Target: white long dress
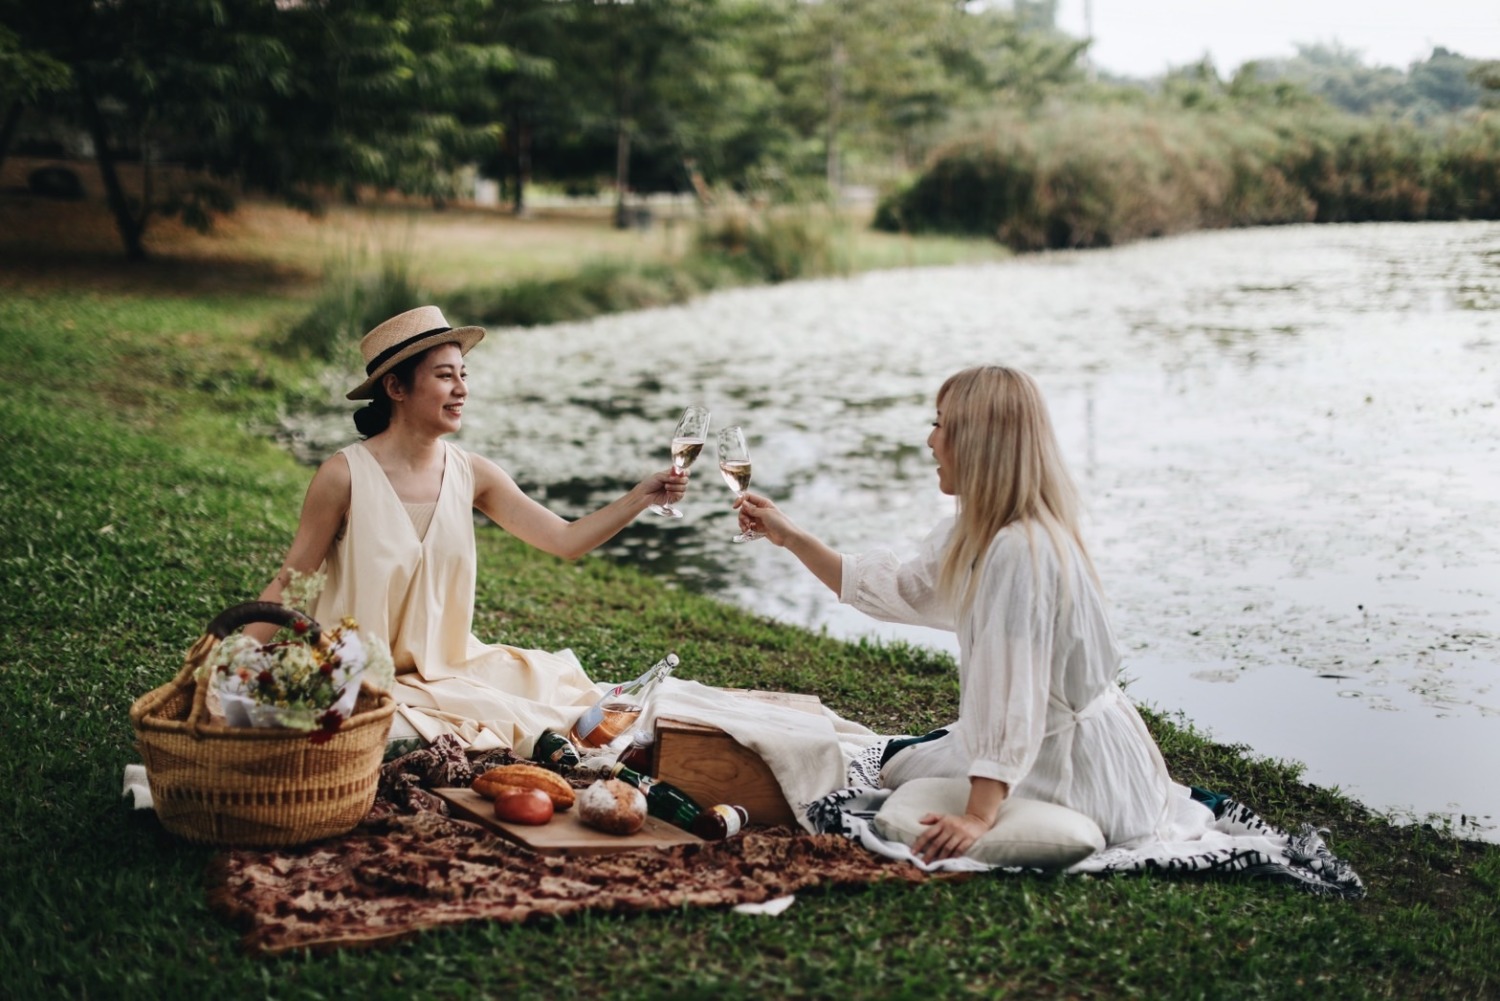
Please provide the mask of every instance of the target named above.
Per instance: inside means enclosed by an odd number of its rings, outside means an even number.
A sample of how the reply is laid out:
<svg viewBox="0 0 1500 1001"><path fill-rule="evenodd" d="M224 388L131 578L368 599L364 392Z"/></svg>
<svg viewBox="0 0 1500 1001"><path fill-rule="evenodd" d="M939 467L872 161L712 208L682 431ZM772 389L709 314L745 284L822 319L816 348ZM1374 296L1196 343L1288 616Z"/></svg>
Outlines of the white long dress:
<svg viewBox="0 0 1500 1001"><path fill-rule="evenodd" d="M981 777L1008 782L1014 796L1059 803L1095 819L1110 845L1150 838L1178 838L1211 818L1209 811L1189 802L1187 789L1171 781L1160 752L1137 711L1117 684L1120 657L1100 592L1071 539L1061 559L1042 527L1015 523L999 532L990 545L971 610L959 619L936 588L941 561L954 525L950 518L929 534L915 557L903 563L888 551L843 556L841 601L880 619L956 631L959 642L960 715L945 737L900 750L882 769L882 785L894 786L918 776Z"/></svg>
<svg viewBox="0 0 1500 1001"><path fill-rule="evenodd" d="M472 634L476 569L473 509L474 480L467 452L445 441L445 469L437 503L422 535L374 456L360 443L341 450L351 470L351 501L344 529L322 565L328 580L313 609L314 619L332 625L347 615L389 641L398 675L394 692L400 714L426 741L450 733L471 751L510 747L524 757L543 728L564 731L600 693L572 656L484 643Z"/></svg>

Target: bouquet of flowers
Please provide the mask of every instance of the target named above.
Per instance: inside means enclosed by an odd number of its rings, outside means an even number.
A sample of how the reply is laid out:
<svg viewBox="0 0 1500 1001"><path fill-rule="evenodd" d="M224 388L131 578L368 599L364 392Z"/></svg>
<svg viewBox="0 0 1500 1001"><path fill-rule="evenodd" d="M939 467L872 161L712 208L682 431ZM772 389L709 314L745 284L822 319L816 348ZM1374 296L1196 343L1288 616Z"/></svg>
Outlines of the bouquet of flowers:
<svg viewBox="0 0 1500 1001"><path fill-rule="evenodd" d="M376 690L388 690L394 682L394 666L385 640L360 630L355 620L345 617L337 628L324 631L317 644L302 637L307 631L306 619L299 622L291 637L263 644L241 633L222 641L204 666L211 693L217 694L226 723L232 726L281 727L309 731L313 743L326 742L352 714L361 684L368 681ZM305 603L309 586L288 587L289 598ZM321 588L321 575L312 575L311 594Z"/></svg>

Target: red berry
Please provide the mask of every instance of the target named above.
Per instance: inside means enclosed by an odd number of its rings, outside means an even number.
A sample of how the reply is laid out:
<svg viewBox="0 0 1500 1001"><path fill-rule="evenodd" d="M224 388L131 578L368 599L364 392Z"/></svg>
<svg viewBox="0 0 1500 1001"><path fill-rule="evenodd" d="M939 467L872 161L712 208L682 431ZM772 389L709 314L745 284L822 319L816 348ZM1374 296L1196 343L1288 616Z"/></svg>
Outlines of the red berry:
<svg viewBox="0 0 1500 1001"><path fill-rule="evenodd" d="M292 626L293 630L299 635L303 634L309 629L310 625L309 621L302 618L295 620Z"/></svg>

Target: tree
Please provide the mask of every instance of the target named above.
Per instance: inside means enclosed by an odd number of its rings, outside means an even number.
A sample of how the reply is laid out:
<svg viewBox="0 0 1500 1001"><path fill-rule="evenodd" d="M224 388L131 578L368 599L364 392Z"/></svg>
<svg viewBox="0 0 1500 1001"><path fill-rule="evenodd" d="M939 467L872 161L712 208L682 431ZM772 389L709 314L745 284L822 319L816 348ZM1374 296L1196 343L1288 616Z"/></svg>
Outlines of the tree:
<svg viewBox="0 0 1500 1001"><path fill-rule="evenodd" d="M1480 103L1482 107L1491 108L1500 106L1500 60L1478 62L1470 71L1470 80L1481 90Z"/></svg>
<svg viewBox="0 0 1500 1001"><path fill-rule="evenodd" d="M62 93L22 96L89 133L108 200L128 258L145 258L144 238L153 213L168 207L203 227L224 204L207 188L167 206L155 200L150 167L155 151L169 149L216 172L311 205L315 188L335 186L352 193L359 183L441 196L448 169L499 140L487 74L510 64L508 49L467 41L467 28L490 0L110 0L0 0L0 21L16 39L16 51L34 64L66 66L69 88ZM140 157L144 180L140 198L126 194L116 166L121 155Z"/></svg>
<svg viewBox="0 0 1500 1001"><path fill-rule="evenodd" d="M143 0L61 0L36 5L25 0L0 0L0 19L16 41L20 56L34 65L65 66L67 87L34 87L19 99L79 125L91 140L106 195L129 259L145 258L143 239L152 208L150 152L175 135L211 134L237 107L231 99L249 69L245 62L257 52L256 39L225 20L225 6L213 0L181 0L170 5ZM143 161L143 190L139 199L126 193L116 168L122 148Z"/></svg>
<svg viewBox="0 0 1500 1001"><path fill-rule="evenodd" d="M25 106L52 94L63 91L70 85L71 78L66 65L44 53L26 51L15 31L0 22L0 103L4 116L0 121L0 166L4 163Z"/></svg>
<svg viewBox="0 0 1500 1001"><path fill-rule="evenodd" d="M554 0L500 0L480 23L487 37L508 47L515 56L510 66L495 74L491 85L506 122L503 148L493 160L495 176L511 178L513 208L519 216L526 211L526 188L532 177L534 152L538 134L555 133L577 118L571 87L559 84L558 62L563 62L571 27L575 21L576 6Z"/></svg>
<svg viewBox="0 0 1500 1001"><path fill-rule="evenodd" d="M732 47L722 44L725 6L718 0L577 0L576 31L568 65L568 82L578 87L586 102L581 124L584 130L606 128L613 134L617 226L630 224L626 199L631 187L632 148L643 140L659 148L669 148L681 161L685 137L711 113L722 61L733 54Z"/></svg>
<svg viewBox="0 0 1500 1001"><path fill-rule="evenodd" d="M1470 75L1477 62L1438 46L1425 62L1412 63L1408 74L1409 86L1416 100L1436 113L1448 113L1478 104L1481 89Z"/></svg>
<svg viewBox="0 0 1500 1001"><path fill-rule="evenodd" d="M1367 66L1357 51L1333 45L1299 45L1297 57L1285 60L1269 60L1258 63L1261 75L1267 79L1292 81L1337 106L1354 113L1412 117L1420 120L1455 112L1477 105L1482 98L1482 63L1439 47L1433 50L1428 59L1412 63L1405 71L1389 67Z"/></svg>
<svg viewBox="0 0 1500 1001"><path fill-rule="evenodd" d="M760 50L767 78L775 81L782 97L782 113L799 135L820 148L824 181L832 195L842 186L850 154L894 154L906 165L923 156L941 129L958 113L982 109L999 100L1035 107L1048 91L1082 78L1078 61L1087 44L1061 35L1052 28L1052 11L1046 2L1023 4L1020 11L946 0L772 0L787 25L775 43Z"/></svg>

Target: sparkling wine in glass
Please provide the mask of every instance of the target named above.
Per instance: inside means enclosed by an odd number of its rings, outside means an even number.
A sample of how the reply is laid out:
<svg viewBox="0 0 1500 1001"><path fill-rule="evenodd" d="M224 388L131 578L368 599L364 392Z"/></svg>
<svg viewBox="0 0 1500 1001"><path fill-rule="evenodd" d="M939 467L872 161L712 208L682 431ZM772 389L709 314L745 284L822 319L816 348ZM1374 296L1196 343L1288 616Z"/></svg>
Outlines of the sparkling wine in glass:
<svg viewBox="0 0 1500 1001"><path fill-rule="evenodd" d="M751 481L752 463L742 428L736 425L723 428L718 435L717 445L720 474L738 499L748 490ZM734 536L731 541L735 543L742 543L761 538L761 534L752 530Z"/></svg>
<svg viewBox="0 0 1500 1001"><path fill-rule="evenodd" d="M689 405L684 410L674 430L671 445L672 462L674 470L681 472L689 468L701 452L706 440L711 413L707 408L696 405ZM666 517L679 518L683 516L681 511L668 504L650 506L652 512Z"/></svg>

